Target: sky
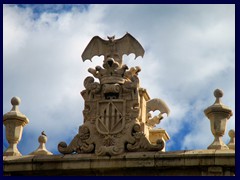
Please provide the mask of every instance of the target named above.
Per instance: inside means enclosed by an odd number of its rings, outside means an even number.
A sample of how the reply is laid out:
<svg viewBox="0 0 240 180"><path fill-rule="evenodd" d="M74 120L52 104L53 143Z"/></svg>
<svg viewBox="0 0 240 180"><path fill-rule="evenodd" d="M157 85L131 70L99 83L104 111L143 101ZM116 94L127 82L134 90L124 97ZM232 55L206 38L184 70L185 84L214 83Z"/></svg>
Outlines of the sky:
<svg viewBox="0 0 240 180"><path fill-rule="evenodd" d="M169 116L164 118L156 128L164 128L171 138L166 145L166 151L205 149L213 142L213 136L210 129L210 123L203 111L215 102L213 91L218 88L224 91L222 102L233 110L233 115L227 123L227 128L223 140L227 144L229 140L228 131L235 128L235 4L214 4L200 5L182 4L178 5L156 4L143 5L131 4L112 5L105 4L95 5L3 5L3 114L11 110L11 97L16 96L21 97L20 111L27 116L30 121L23 129L23 135L18 147L19 151L25 155L37 149L39 144L37 140L43 129L48 136L47 149L55 154L59 154L57 147L58 143L62 141L69 143L78 132L78 128L83 122L82 110L85 105L80 93L84 89L83 80L90 75L86 69L102 64L102 57L95 56L91 61L82 61L81 54L93 36L97 35L104 39L114 35L117 39L122 37L127 32L134 36L141 44L145 50L144 58L139 57L135 60L133 54L123 56L125 62L129 67L140 66L142 70L139 74L141 88L146 88L151 98L159 98L165 101L171 112ZM8 145L6 141L3 127L4 146Z"/></svg>

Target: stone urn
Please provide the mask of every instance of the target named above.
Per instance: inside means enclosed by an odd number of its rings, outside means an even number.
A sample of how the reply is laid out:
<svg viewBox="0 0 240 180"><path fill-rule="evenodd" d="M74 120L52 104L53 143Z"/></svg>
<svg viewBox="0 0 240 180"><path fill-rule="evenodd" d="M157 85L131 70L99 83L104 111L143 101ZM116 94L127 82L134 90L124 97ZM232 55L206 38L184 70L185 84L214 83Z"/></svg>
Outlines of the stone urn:
<svg viewBox="0 0 240 180"><path fill-rule="evenodd" d="M232 115L232 110L228 107L223 104L220 99L223 95L223 91L218 89L217 88L214 92L214 97L215 95L216 99L215 103L211 106L204 110L205 115L207 116L210 121L211 131L214 136L214 140L212 144L209 147L208 145L208 149L229 149L227 145L223 142L222 138L225 133L226 129L226 126L227 122Z"/></svg>
<svg viewBox="0 0 240 180"><path fill-rule="evenodd" d="M9 144L9 146L3 154L5 156L21 156L21 154L18 149L17 146L17 145L21 139L24 126L29 123L29 122L28 118L19 111L19 109L18 105L19 105L21 101L20 98L16 97L13 97L11 100L12 107L11 111L3 115L3 123L6 128L6 138Z"/></svg>

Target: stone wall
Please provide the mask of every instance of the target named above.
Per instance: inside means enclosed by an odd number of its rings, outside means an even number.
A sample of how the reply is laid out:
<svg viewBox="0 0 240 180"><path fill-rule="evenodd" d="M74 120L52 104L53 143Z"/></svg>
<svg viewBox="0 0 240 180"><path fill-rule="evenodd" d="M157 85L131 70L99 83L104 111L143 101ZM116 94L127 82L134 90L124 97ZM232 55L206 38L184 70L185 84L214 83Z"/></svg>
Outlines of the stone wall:
<svg viewBox="0 0 240 180"><path fill-rule="evenodd" d="M204 176L208 175L229 176L235 175L235 150L188 150L186 151L158 152L132 152L114 156L97 156L94 154L83 154L61 155L48 155L38 156L30 155L18 157L16 156L3 156L3 167L4 175L19 176L19 175L30 176L36 175L51 176L75 175L82 176Z"/></svg>

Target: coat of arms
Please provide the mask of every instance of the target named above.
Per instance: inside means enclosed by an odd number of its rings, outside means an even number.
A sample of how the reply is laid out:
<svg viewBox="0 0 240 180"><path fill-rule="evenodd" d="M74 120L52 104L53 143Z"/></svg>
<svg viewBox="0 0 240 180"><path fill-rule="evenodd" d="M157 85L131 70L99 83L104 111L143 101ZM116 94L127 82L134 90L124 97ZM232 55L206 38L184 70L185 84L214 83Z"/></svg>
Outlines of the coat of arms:
<svg viewBox="0 0 240 180"><path fill-rule="evenodd" d="M111 99L113 100L100 101L98 104L98 117L96 121L96 127L99 133L104 134L116 134L120 132L124 128L125 122L125 101L123 100L117 100Z"/></svg>

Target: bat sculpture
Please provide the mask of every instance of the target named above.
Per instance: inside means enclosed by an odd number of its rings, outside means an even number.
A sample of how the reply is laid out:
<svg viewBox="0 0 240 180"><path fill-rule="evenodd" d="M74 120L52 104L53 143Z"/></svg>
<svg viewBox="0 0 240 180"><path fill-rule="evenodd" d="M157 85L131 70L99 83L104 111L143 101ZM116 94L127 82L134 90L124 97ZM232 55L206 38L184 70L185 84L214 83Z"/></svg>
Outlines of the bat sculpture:
<svg viewBox="0 0 240 180"><path fill-rule="evenodd" d="M101 56L103 54L105 62L108 58L112 58L116 61L121 65L122 63L122 57L124 54L128 55L132 53L135 54L135 59L139 56L143 57L144 53L144 50L140 43L130 34L126 33L123 37L119 39L115 39L115 36L109 37L108 35L108 40L104 40L98 36L93 37L87 46L82 54L82 57L83 61L87 60L88 58L91 62L92 57L97 56Z"/></svg>
<svg viewBox="0 0 240 180"><path fill-rule="evenodd" d="M162 114L163 115L165 112L168 116L170 112L170 110L164 101L158 98L153 98L155 99L152 99L146 102L146 109L147 107L146 112L149 113L151 111L159 110L161 112L156 116L155 116L152 118L147 120L147 124L153 127L155 127L155 125L160 123L160 122L163 118Z"/></svg>

